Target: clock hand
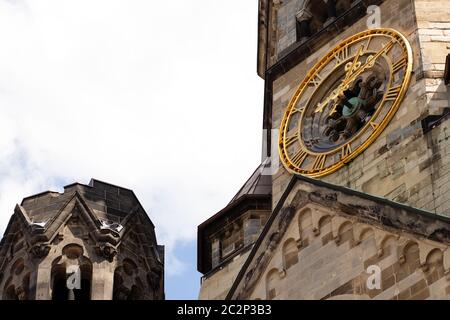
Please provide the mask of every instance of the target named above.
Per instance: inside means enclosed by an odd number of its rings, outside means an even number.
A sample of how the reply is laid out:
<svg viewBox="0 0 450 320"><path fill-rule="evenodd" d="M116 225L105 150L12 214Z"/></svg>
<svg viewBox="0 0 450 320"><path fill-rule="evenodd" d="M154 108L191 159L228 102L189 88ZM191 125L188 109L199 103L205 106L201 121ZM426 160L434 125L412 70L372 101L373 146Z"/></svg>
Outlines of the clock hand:
<svg viewBox="0 0 450 320"><path fill-rule="evenodd" d="M323 112L324 109L330 102L335 100L342 95L342 93L346 90L343 86L343 83L341 83L338 88L332 91L332 92L323 102L319 103L314 113Z"/></svg>
<svg viewBox="0 0 450 320"><path fill-rule="evenodd" d="M352 82L361 74L367 69L373 67L377 59L384 53L390 50L395 43L395 40L391 40L379 51L373 56L369 56L366 61L366 63L352 73L354 64L356 64L357 58L359 58L358 54L360 54L362 47L358 52L357 56L352 65L352 66L346 76L337 89L333 90L333 92L321 103L319 103L314 113L323 112L324 108L328 105L330 101L334 100L335 101L338 97L342 96L343 92L347 90ZM330 114L331 116L335 111L334 107Z"/></svg>
<svg viewBox="0 0 450 320"><path fill-rule="evenodd" d="M364 46L361 46L358 51L354 58L353 62L350 63L350 62L346 64L345 69L345 71L347 71L346 75L343 81L347 80L352 74L354 70L355 72L361 65L361 64L358 60L362 53Z"/></svg>
<svg viewBox="0 0 450 320"><path fill-rule="evenodd" d="M392 40L389 42L379 51L373 56L369 56L366 61L366 63L353 73L349 78L344 80L345 85L343 86L349 87L350 83L351 83L361 74L367 69L373 67L375 63L376 60L384 53L388 51L392 48L395 43L395 40Z"/></svg>
<svg viewBox="0 0 450 320"><path fill-rule="evenodd" d="M318 104L318 106L315 111L315 113L319 112L323 112L323 109L328 105L331 100L335 100L340 96L341 96L344 91L348 89L349 88L344 85L342 85L352 74L352 72L357 70L360 66L361 64L358 60L362 53L364 46L361 46L359 49L352 62L347 63L345 67L345 71L347 71L345 78L342 81L340 86L331 93L323 102Z"/></svg>

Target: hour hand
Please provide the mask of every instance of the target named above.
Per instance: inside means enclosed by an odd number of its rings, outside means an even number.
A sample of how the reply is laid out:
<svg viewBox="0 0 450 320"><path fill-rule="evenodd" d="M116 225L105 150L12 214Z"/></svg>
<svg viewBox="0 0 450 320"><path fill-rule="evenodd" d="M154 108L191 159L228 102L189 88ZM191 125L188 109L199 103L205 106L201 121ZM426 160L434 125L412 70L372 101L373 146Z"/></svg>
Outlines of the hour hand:
<svg viewBox="0 0 450 320"><path fill-rule="evenodd" d="M315 110L315 113L322 113L325 108L329 105L330 101L334 100L333 94L332 94L323 101L318 103L318 104Z"/></svg>
<svg viewBox="0 0 450 320"><path fill-rule="evenodd" d="M315 112L316 113L322 113L325 108L331 103L329 102L334 102L339 98L341 97L344 92L344 91L348 89L348 87L343 84L342 83L339 87L332 91L332 93L324 100L318 104L316 109Z"/></svg>

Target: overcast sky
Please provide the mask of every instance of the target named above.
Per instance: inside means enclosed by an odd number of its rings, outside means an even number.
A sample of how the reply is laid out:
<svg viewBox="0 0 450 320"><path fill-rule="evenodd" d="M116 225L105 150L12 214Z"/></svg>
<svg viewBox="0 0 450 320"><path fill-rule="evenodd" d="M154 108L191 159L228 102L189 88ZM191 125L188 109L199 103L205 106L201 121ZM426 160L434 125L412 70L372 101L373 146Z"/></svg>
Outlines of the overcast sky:
<svg viewBox="0 0 450 320"><path fill-rule="evenodd" d="M15 206L23 197L47 190L61 191L64 185L74 182L88 183L92 177L134 190L155 224L159 242L166 245L166 293L168 298L197 298L199 277L196 271L196 226L225 206L260 162L263 98L263 82L256 74L257 0L173 0L169 1L135 0L0 0L0 231L2 235Z"/></svg>

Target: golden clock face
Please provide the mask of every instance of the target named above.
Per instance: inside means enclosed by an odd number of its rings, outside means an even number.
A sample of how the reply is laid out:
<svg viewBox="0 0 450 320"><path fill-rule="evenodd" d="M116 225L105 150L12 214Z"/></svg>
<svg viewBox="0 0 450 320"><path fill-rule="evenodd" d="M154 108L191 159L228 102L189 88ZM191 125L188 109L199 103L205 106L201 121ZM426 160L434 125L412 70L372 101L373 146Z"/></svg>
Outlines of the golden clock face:
<svg viewBox="0 0 450 320"><path fill-rule="evenodd" d="M343 41L319 61L308 73L291 99L281 122L279 138L279 152L282 163L290 172L315 177L323 176L336 171L351 161L367 148L383 131L395 114L408 88L412 69L412 51L407 39L397 31L392 29L372 29L357 34Z"/></svg>

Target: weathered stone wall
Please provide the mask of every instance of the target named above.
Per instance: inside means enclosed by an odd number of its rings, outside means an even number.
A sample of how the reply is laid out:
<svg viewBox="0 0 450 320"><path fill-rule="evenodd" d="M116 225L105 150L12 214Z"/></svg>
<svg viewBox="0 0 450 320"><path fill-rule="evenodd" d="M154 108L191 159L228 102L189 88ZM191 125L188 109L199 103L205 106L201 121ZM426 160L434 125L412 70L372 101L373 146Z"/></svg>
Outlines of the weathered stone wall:
<svg viewBox="0 0 450 320"><path fill-rule="evenodd" d="M398 299L437 299L450 298L450 282L444 274L449 270L450 250L448 246L412 235L400 230L380 228L370 224L364 223L354 217L344 216L324 206L311 203L299 208L286 231L275 249L271 259L249 296L240 298L259 299ZM368 289L367 280L372 274L367 272L367 267L377 265L381 270L381 289Z"/></svg>
<svg viewBox="0 0 450 320"><path fill-rule="evenodd" d="M224 299L232 285L248 256L250 251L248 250L243 253L238 255L232 259L229 263L225 264L222 268L210 274L203 277L202 280L199 297L200 300L215 300Z"/></svg>
<svg viewBox="0 0 450 320"><path fill-rule="evenodd" d="M48 192L27 198L17 207L0 244L0 300L71 300L119 300L134 299L151 300L164 299L164 247L157 244L153 225L141 207L137 207L138 202L132 191L93 180L89 186L76 184L66 187L64 193ZM109 216L111 202L115 208L118 203L124 209L127 204L132 208L131 203L138 210L126 211L120 224L103 219L118 213L117 209ZM71 273L77 273L74 277L80 279L80 287L70 288L65 284ZM98 205L106 198L106 206ZM104 189L116 190L115 195Z"/></svg>
<svg viewBox="0 0 450 320"><path fill-rule="evenodd" d="M305 0L289 0L281 2L276 13L277 43L277 48L276 52L282 52L290 46L296 42L296 23L295 14L304 4Z"/></svg>
<svg viewBox="0 0 450 320"><path fill-rule="evenodd" d="M394 28L403 33L411 43L414 60L414 71L409 89L403 102L392 121L376 141L351 163L337 172L323 178L326 181L390 199L441 214L450 215L450 172L449 167L450 159L447 128L450 124L450 120L444 122L427 134L423 133L421 120L430 115L440 115L448 106L450 94L448 88L443 83L443 70L446 56L450 51L449 41L450 13L450 0L431 1L419 0L387 0L381 4L382 27ZM367 30L365 17L341 33L341 36L333 39L295 67L273 82L273 102L272 129L278 129L284 112L291 97L306 73L322 56L342 40L358 32ZM273 204L277 203L291 175L282 167L273 178Z"/></svg>

